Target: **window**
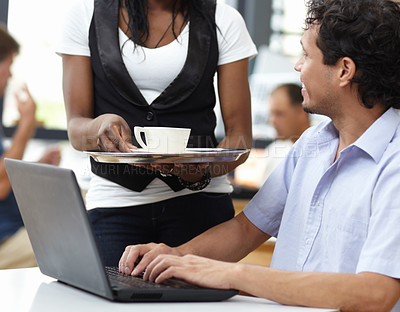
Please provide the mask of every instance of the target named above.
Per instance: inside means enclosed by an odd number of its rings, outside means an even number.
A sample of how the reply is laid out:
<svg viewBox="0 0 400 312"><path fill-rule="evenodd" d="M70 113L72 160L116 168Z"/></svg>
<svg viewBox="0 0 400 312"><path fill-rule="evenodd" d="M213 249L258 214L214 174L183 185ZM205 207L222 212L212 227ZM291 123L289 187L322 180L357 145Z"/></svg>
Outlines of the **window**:
<svg viewBox="0 0 400 312"><path fill-rule="evenodd" d="M258 56L255 58L253 67L249 78L252 100L253 137L255 146L263 147L276 137L275 129L268 122L269 109L268 108L268 99L271 91L280 84L289 82L300 83L299 74L294 70L294 66L302 51L300 43L300 39L303 32L304 19L305 15L305 4L303 1L285 0L255 0L252 2L244 0L239 0L239 7L243 9L243 14L246 20L250 33L258 47Z"/></svg>
<svg viewBox="0 0 400 312"><path fill-rule="evenodd" d="M303 1L283 0L273 0L273 7L271 19L271 25L272 33L269 46L270 50L296 59L302 52L299 42L303 31L306 6Z"/></svg>
<svg viewBox="0 0 400 312"><path fill-rule="evenodd" d="M60 21L62 21L63 8L67 5L69 0L9 0L8 9L8 30L19 43L21 48L19 54L16 58L12 68L13 76L9 83L6 94L4 98L2 123L6 131L16 125L19 115L15 103L15 93L21 94L22 86L25 82L37 105L36 116L39 122L37 134L38 137L64 139L66 138L66 118L62 90L62 70L61 57L55 54L55 47L59 33Z"/></svg>

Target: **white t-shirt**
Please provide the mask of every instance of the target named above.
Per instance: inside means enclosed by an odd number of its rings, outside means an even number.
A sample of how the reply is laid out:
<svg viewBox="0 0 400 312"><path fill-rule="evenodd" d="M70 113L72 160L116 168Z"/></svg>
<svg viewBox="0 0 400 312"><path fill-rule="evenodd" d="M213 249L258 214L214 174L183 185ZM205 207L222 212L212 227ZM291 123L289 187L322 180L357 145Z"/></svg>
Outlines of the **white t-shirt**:
<svg viewBox="0 0 400 312"><path fill-rule="evenodd" d="M190 23L188 23L177 39L167 45L154 49L142 47L133 48L133 42L119 29L119 39L123 60L130 75L149 105L159 96L181 71L186 60L188 48ZM136 192L93 174L86 197L86 204L88 209L100 207L120 207L146 204L161 201L175 197L195 193L186 189L176 192L172 191L164 182L157 178L152 181L142 192ZM223 65L243 59L254 57L258 52L248 32L242 16L233 8L223 3L218 2L216 9L217 38L219 53L218 65ZM80 0L74 2L67 14L59 44L56 53L75 55L90 56L89 41L89 29L93 15L94 5L94 0ZM203 191L207 192L228 193L232 192L232 187L225 175L212 179L210 184Z"/></svg>

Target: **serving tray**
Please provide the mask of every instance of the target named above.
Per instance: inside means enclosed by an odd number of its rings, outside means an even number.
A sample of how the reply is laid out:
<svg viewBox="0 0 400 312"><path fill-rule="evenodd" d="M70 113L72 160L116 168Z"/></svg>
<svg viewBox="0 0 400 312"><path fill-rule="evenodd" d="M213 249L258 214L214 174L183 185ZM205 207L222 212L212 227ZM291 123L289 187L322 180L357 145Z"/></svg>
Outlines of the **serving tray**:
<svg viewBox="0 0 400 312"><path fill-rule="evenodd" d="M215 162L222 162L235 161L242 155L251 151L247 149L215 148L187 148L184 153L155 153L146 151L142 149L133 150L129 153L104 152L92 151L85 151L85 153L89 154L95 161L105 163L138 163L136 164L145 163L192 163Z"/></svg>

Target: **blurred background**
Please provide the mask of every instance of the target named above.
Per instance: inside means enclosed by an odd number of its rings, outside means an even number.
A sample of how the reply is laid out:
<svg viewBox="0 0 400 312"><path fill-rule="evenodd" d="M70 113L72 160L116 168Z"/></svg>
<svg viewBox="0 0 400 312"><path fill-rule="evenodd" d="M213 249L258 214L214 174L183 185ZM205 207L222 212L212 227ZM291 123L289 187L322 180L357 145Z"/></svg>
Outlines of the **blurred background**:
<svg viewBox="0 0 400 312"><path fill-rule="evenodd" d="M59 144L62 150L62 166L74 169L82 184L88 183L89 169L86 155L73 150L68 143L66 131L66 119L62 91L62 73L61 58L55 52L64 13L72 0L0 0L0 21L6 23L10 32L21 45L21 51L13 66L13 77L4 99L0 104L2 115L1 125L6 136L11 137L18 119L18 115L15 105L14 94L20 92L22 84L26 83L37 104L37 118L40 123L34 139L29 145L25 156L25 160L36 160L45 148L53 144ZM300 83L298 74L293 69L295 63L302 53L299 41L302 34L303 21L305 16L304 1L292 0L218 0L234 7L241 13L245 20L249 31L258 49L258 56L250 61L249 78L252 97L252 110L254 147L263 148L275 138L275 130L268 123L268 98L271 90L281 83L293 82ZM218 122L217 137L223 137L223 124ZM216 111L219 122L221 115L217 104Z"/></svg>

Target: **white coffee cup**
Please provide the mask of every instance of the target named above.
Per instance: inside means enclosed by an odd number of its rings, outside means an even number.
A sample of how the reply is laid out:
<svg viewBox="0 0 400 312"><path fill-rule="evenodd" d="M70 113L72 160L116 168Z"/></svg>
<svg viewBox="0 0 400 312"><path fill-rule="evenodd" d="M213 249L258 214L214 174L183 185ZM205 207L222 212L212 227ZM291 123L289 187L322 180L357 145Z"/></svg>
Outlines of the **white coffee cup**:
<svg viewBox="0 0 400 312"><path fill-rule="evenodd" d="M158 127L144 127L134 126L134 134L137 141L142 148L146 151L158 153L184 153L190 136L191 129L187 128ZM143 133L146 141L146 144L142 139L141 133Z"/></svg>

